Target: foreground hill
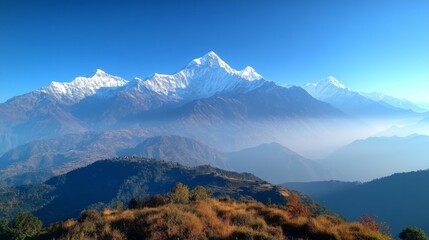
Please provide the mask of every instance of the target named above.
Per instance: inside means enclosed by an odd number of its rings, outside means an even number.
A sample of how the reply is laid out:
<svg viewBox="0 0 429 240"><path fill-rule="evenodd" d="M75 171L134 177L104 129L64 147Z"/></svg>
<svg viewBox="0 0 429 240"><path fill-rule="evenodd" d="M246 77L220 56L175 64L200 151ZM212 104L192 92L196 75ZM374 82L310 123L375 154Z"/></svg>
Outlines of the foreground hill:
<svg viewBox="0 0 429 240"><path fill-rule="evenodd" d="M46 228L38 239L110 239L114 240L131 239L146 239L150 240L171 239L262 239L266 240L299 239L320 239L324 240L357 239L377 240L390 239L390 236L382 233L368 222L360 223L356 222L350 223L331 215L323 215L315 216L310 213L298 202L284 206L266 205L253 201L238 202L212 199L194 201L186 204L169 203L154 207L144 207L140 209L114 210L107 209L100 213L93 211L84 211L79 221L71 220L60 223L56 223Z"/></svg>
<svg viewBox="0 0 429 240"><path fill-rule="evenodd" d="M192 188L199 185L212 189L215 196L225 194L235 197L248 196L259 201L284 204L291 193L288 189L271 185L250 174L240 174L226 171L206 166L191 168L174 163L140 158L126 158L98 161L88 166L51 179L42 184L0 189L0 213L4 216L11 216L20 211L30 211L47 223L64 220L78 216L82 210L92 207L101 208L114 205L119 201L126 203L133 197L143 197L166 193L178 182L182 182ZM304 201L309 204L314 203L309 199L303 196Z"/></svg>
<svg viewBox="0 0 429 240"><path fill-rule="evenodd" d="M429 170L397 174L351 187L345 189L318 199L331 209L349 219L354 219L363 214L377 215L380 221L386 221L392 229L392 233L397 233L408 226L415 226L422 229L427 232L429 231L429 220L428 222L429 210L427 204L429 201L429 193L427 185L429 181Z"/></svg>

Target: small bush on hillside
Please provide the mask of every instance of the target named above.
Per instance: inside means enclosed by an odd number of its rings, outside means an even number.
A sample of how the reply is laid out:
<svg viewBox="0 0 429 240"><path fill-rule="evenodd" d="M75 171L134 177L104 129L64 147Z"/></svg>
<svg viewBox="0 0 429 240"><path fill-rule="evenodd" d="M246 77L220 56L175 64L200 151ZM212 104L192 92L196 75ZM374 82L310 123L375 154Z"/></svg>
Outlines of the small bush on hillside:
<svg viewBox="0 0 429 240"><path fill-rule="evenodd" d="M0 235L1 239L5 239L6 240L10 239L17 240L22 240L33 237L37 236L40 232L42 228L42 222L36 217L30 213L18 213L12 221L8 223L8 221L3 218L0 222Z"/></svg>
<svg viewBox="0 0 429 240"><path fill-rule="evenodd" d="M117 201L116 203L115 210L120 211L122 211L124 209L124 205L122 201Z"/></svg>
<svg viewBox="0 0 429 240"><path fill-rule="evenodd" d="M359 218L358 221L360 223L366 227L374 231L378 231L382 232L386 234L390 234L390 230L389 226L385 223L384 222L378 223L377 221L378 217L377 216L371 217L370 215L366 214L365 214Z"/></svg>
<svg viewBox="0 0 429 240"><path fill-rule="evenodd" d="M212 191L203 187L198 185L191 191L190 196L191 201L198 201L202 200L204 201L210 199L213 193Z"/></svg>
<svg viewBox="0 0 429 240"><path fill-rule="evenodd" d="M140 209L144 207L144 202L146 201L140 198L134 197L133 197L128 204L128 209Z"/></svg>
<svg viewBox="0 0 429 240"><path fill-rule="evenodd" d="M175 186L169 194L168 192L168 198L170 203L182 204L186 204L189 203L190 197L189 187L180 182L177 182Z"/></svg>
<svg viewBox="0 0 429 240"><path fill-rule="evenodd" d="M298 194L296 193L292 193L290 197L288 199L286 206L286 210L292 218L296 218L302 216L309 216L311 213L309 209L301 202Z"/></svg>
<svg viewBox="0 0 429 240"><path fill-rule="evenodd" d="M234 202L234 200L231 196L224 194L226 195L221 195L216 198L221 202L230 203Z"/></svg>
<svg viewBox="0 0 429 240"><path fill-rule="evenodd" d="M162 195L158 194L150 198L146 201L144 202L144 206L146 207L150 207L152 208L164 205L168 201Z"/></svg>
<svg viewBox="0 0 429 240"><path fill-rule="evenodd" d="M80 220L81 222L88 221L97 221L102 218L99 212L93 209L89 209L91 210L85 210L81 212Z"/></svg>
<svg viewBox="0 0 429 240"><path fill-rule="evenodd" d="M153 208L156 207L164 205L167 203L168 199L165 197L159 194L158 194L146 199L138 198L133 197L130 201L128 205L128 209L141 209L147 207Z"/></svg>
<svg viewBox="0 0 429 240"><path fill-rule="evenodd" d="M428 238L423 230L415 227L407 227L399 234L399 238L403 240L429 240L429 238Z"/></svg>

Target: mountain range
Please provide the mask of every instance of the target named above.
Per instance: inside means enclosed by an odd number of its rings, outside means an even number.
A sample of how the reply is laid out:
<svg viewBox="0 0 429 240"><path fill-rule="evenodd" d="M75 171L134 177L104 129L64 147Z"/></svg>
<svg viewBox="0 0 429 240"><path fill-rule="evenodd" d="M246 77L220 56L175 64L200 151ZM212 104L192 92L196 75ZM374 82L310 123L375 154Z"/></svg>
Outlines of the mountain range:
<svg viewBox="0 0 429 240"><path fill-rule="evenodd" d="M149 137L171 135L185 136L197 140L221 151L234 151L270 141L298 143L303 134L300 129L306 129L307 134L317 135L317 122L322 120L349 119L347 115L328 104L315 99L300 87L285 88L266 80L249 66L240 71L233 69L212 51L200 58L195 59L178 72L172 75L156 74L144 80L137 78L129 81L98 69L92 77L79 77L70 82L53 82L48 86L20 96L15 97L0 105L0 181L4 184L18 184L38 182L56 174L61 174L76 168L84 166L100 158L114 157L120 151L135 147Z"/></svg>
<svg viewBox="0 0 429 240"><path fill-rule="evenodd" d="M307 83L302 87L315 98L327 102L346 113L356 117L371 118L378 117L378 118L412 116L416 114L414 111L423 112L426 111L408 101L399 99L379 93L367 93L357 92L347 87L332 76L328 77L328 78L315 83Z"/></svg>
<svg viewBox="0 0 429 240"><path fill-rule="evenodd" d="M97 70L92 77L79 77L70 82L53 82L48 86L20 96L15 97L0 105L0 183L10 185L40 182L52 176L85 166L98 159L133 153L148 155L145 157L164 158L192 166L208 164L229 169L228 161L222 153L244 151L235 155L247 156L248 148L271 142L277 142L286 148L279 147L269 150L269 144L255 150L262 151L273 151L273 156L267 164L273 166L279 163L283 164L279 171L290 170L282 177L280 172L271 175L260 171L257 158L248 158L248 164L254 163L254 169L244 167L244 159L230 161L238 171L251 171L265 179L277 182L312 180L325 180L329 173L308 158L324 156L341 146L357 139L364 139L379 131L357 117L382 116L424 118L420 114L375 101L349 89L332 77L315 84L308 84L303 88L295 86L283 87L265 79L251 67L236 71L212 51L205 55L192 61L173 75L155 74L143 80L139 78L128 80ZM183 136L169 140L160 136ZM177 152L166 147L168 145L179 147ZM160 137L153 143L147 139L153 137ZM293 171L303 173L293 176ZM189 157L179 159L186 153ZM184 139L195 139L198 143Z"/></svg>
<svg viewBox="0 0 429 240"><path fill-rule="evenodd" d="M413 103L410 101L406 99L401 99L397 98L378 92L369 92L371 93L360 92L360 94L374 101L379 102L386 105L386 104L394 107L407 110L411 110L415 112L426 112L429 110L425 107L420 106L417 104Z"/></svg>
<svg viewBox="0 0 429 240"><path fill-rule="evenodd" d="M330 105L312 98L309 94L299 87L284 88L264 79L250 67L240 71L233 69L214 53L210 52L202 57L194 60L181 70L172 75L156 74L144 80L138 78L128 81L99 70L91 77L79 77L68 83L53 82L50 86L13 98L0 105L0 154L32 140L51 138L61 135L89 131L103 131L134 127L149 128L154 132L169 132L178 135L184 135L189 131L182 131L181 127L186 127L196 121L201 122L199 131L205 131L206 125L231 123L231 121L246 122L258 120L271 120L275 119L286 120L305 118L323 118L344 117L345 115ZM207 137L215 140L216 135Z"/></svg>

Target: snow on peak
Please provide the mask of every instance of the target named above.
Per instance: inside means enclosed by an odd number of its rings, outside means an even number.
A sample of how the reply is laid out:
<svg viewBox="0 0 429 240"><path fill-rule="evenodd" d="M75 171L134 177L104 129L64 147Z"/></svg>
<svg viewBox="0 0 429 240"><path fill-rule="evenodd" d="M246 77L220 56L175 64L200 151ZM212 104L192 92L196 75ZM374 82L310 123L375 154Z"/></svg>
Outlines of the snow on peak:
<svg viewBox="0 0 429 240"><path fill-rule="evenodd" d="M47 87L37 90L52 95L68 104L72 104L78 102L86 97L96 94L101 97L108 97L118 91L126 91L153 92L174 98L187 99L192 99L209 97L221 92L237 90L244 91L249 91L258 87L264 83L263 77L259 74L251 67L247 67L240 71L232 68L215 53L212 51L203 56L193 60L184 68L172 75L156 73L144 80L136 78L129 82L119 77L113 76L106 73L102 69L97 69L92 77L78 77L71 82L53 82Z"/></svg>
<svg viewBox="0 0 429 240"><path fill-rule="evenodd" d="M232 90L236 87L243 87L243 89L249 89L261 84L260 81L255 81L263 79L253 68L247 67L243 70L239 71L232 68L218 56L215 52L211 51L203 56L193 60L184 68L178 72L172 75L162 74L155 74L151 77L145 80L144 83L147 88L160 94L178 96L187 98L204 97L208 97L220 92L225 91ZM254 80L255 83L249 83Z"/></svg>
<svg viewBox="0 0 429 240"><path fill-rule="evenodd" d="M100 69L96 69L96 71L94 75L100 75L98 76L103 75L107 75L104 71Z"/></svg>
<svg viewBox="0 0 429 240"><path fill-rule="evenodd" d="M338 81L335 77L331 76L328 77L328 78L321 80L315 83L309 83L305 84L305 87L324 88L333 88L331 87L342 89L350 89L345 86L345 85Z"/></svg>
<svg viewBox="0 0 429 240"><path fill-rule="evenodd" d="M222 68L223 69L228 73L232 75L236 75L239 76L244 79L250 81L262 79L263 77L255 71L252 67L248 66L244 69L240 71L236 70L231 67L224 61L214 52L210 51L202 57L193 60L189 63L187 67L190 68L195 67L204 68L206 67L214 69L218 68Z"/></svg>
<svg viewBox="0 0 429 240"><path fill-rule="evenodd" d="M314 83L308 83L303 86L304 89L311 95L316 98L321 100L337 95L345 95L354 94L351 89L347 87L332 76L329 76L329 77L318 82Z"/></svg>
<svg viewBox="0 0 429 240"><path fill-rule="evenodd" d="M230 66L219 57L215 52L211 51L210 52L206 54L202 57L192 60L188 65L188 67L199 66L197 67L201 67L218 68L219 67L224 69L229 72L232 72L233 70Z"/></svg>
<svg viewBox="0 0 429 240"><path fill-rule="evenodd" d="M332 76L329 76L326 80L322 80L321 83L326 82L324 83L328 83L338 88L344 89L348 89L347 88L344 84L340 83L337 79Z"/></svg>
<svg viewBox="0 0 429 240"><path fill-rule="evenodd" d="M116 76L111 75L106 73L100 69L97 69L94 75L90 78L84 77L76 77L73 81L69 82L53 82L47 87L42 88L40 91L54 96L59 99L69 102L74 103L79 101L88 96L95 94L97 90L101 88L105 88L118 87L125 85L128 81Z"/></svg>
<svg viewBox="0 0 429 240"><path fill-rule="evenodd" d="M250 81L262 79L263 77L255 71L252 67L248 66L247 67L239 72L239 75L243 78Z"/></svg>

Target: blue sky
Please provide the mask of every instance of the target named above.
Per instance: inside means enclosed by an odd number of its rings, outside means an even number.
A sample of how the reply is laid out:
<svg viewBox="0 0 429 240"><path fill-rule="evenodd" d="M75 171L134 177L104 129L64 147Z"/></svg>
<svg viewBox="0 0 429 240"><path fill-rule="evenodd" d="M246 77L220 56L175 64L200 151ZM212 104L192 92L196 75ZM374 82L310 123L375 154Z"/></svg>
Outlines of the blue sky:
<svg viewBox="0 0 429 240"><path fill-rule="evenodd" d="M89 76L98 68L127 79L138 77L144 78L154 73L174 73L193 59L213 50L234 68L241 69L249 65L253 67L267 79L283 84L300 84L317 81L331 75L353 89L365 91L381 91L388 94L413 100L429 102L429 1L423 0L355 0L326 0L322 1L296 0L265 1L261 0L234 1L230 0L206 1L197 0L167 1L61 1L1 0L0 5L0 103L15 95L26 93L47 85L52 81L69 81L78 76Z"/></svg>

